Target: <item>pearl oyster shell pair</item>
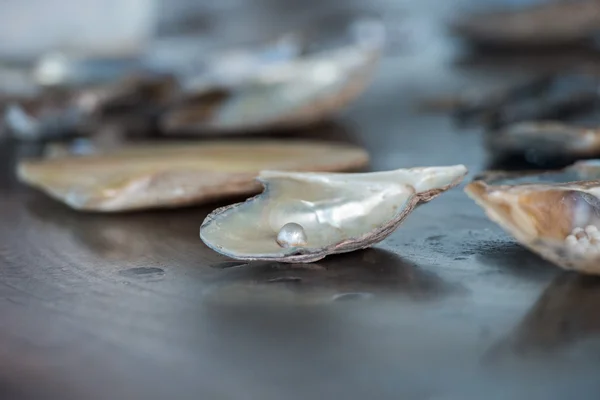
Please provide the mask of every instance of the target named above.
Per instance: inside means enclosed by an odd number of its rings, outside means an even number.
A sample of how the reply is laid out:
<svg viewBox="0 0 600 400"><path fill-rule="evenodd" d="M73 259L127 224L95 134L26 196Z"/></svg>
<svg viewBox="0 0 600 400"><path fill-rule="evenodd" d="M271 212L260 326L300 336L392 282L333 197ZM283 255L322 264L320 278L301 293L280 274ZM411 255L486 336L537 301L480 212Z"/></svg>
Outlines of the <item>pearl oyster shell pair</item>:
<svg viewBox="0 0 600 400"><path fill-rule="evenodd" d="M303 263L316 261L330 254L348 252L368 247L382 240L392 233L415 207L436 197L443 192L459 184L468 171L463 165L446 167L435 167L404 169L382 172L348 174L263 171L258 178L265 188L263 193L244 202L217 209L206 218L200 229L200 237L208 247L224 255L241 260L269 260L293 263Z"/></svg>
<svg viewBox="0 0 600 400"><path fill-rule="evenodd" d="M511 173L488 173L481 176L467 186L465 192L483 208L490 219L497 223L526 247L548 260L565 269L594 274L600 274L600 234L597 230L600 226L600 161L582 161L560 171L553 172L521 174Z"/></svg>

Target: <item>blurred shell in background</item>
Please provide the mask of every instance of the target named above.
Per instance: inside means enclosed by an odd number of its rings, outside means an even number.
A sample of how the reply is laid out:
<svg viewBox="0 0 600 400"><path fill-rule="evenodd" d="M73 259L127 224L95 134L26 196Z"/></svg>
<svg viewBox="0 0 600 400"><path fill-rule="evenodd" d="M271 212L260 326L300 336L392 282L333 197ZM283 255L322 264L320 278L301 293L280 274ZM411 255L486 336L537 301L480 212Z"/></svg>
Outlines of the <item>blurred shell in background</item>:
<svg viewBox="0 0 600 400"><path fill-rule="evenodd" d="M306 24L306 28L285 34L276 40L259 48L224 51L206 60L199 75L196 71L187 74L181 79L182 99L171 106L161 117L160 128L163 132L212 134L235 133L249 133L269 129L297 128L313 124L328 118L359 95L367 85L383 49L385 35L382 23L377 17L358 14L340 14L318 18Z"/></svg>
<svg viewBox="0 0 600 400"><path fill-rule="evenodd" d="M498 131L492 132L486 135L486 145L497 157L501 156L522 155L532 163L538 163L550 160L564 160L582 158L588 158L600 155L600 129L581 127L553 121L539 121L537 122L522 122L510 125Z"/></svg>
<svg viewBox="0 0 600 400"><path fill-rule="evenodd" d="M531 171L521 172L499 171L487 171L477 176L473 181L482 181L489 185L507 185L530 184L552 184L594 180L600 180L600 160L588 160L577 162L570 166L559 170L545 171Z"/></svg>
<svg viewBox="0 0 600 400"><path fill-rule="evenodd" d="M129 102L130 109L119 108L122 113L127 111L132 118L152 119L155 129L164 134L183 133L201 134L248 133L273 129L299 128L322 121L356 98L365 88L376 66L384 44L385 34L380 18L363 14L344 13L314 19L303 29L285 34L276 40L262 46L220 51L198 58L198 54L160 57L149 46L140 54L126 54L115 57L73 52L50 52L39 58L30 73L30 79L42 92L36 95L15 96L5 99L5 127L17 137L24 138L58 137L62 133L92 134L97 125L89 123L92 115L98 117L97 109L114 109L115 98L138 98L138 102ZM140 94L148 84L148 78L154 85L166 87L158 98L146 98ZM50 107L42 99L59 87L66 100ZM23 106L37 102L38 106Z"/></svg>
<svg viewBox="0 0 600 400"><path fill-rule="evenodd" d="M551 0L549 1L535 2L535 4L515 9L501 9L492 12L476 13L459 18L450 27L452 31L478 46L502 47L521 46L565 46L584 43L593 41L600 28L600 2L593 0Z"/></svg>

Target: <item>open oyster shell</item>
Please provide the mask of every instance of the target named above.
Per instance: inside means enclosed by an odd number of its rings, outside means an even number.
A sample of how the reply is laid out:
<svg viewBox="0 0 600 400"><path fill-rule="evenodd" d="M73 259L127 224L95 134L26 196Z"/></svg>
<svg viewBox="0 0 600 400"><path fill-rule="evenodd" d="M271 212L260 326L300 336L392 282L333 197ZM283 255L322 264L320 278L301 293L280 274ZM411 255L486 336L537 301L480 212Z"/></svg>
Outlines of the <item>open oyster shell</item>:
<svg viewBox="0 0 600 400"><path fill-rule="evenodd" d="M247 260L270 260L294 263L301 263L317 261L330 254L348 252L371 246L391 234L410 212L419 204L430 200L459 183L467 172L463 165L452 166L404 169L382 172L346 174L308 173L263 171L258 178L265 188L262 194L244 202L217 209L206 218L200 229L200 236L206 245L218 252L233 258ZM286 240L286 233L298 233L297 237L289 234ZM293 224L298 229L287 231Z"/></svg>
<svg viewBox="0 0 600 400"><path fill-rule="evenodd" d="M518 176L514 174L502 174L488 175L489 181L477 180L469 184L465 189L466 193L485 210L488 217L516 238L517 241L539 255L565 269L594 274L600 274L600 234L597 233L600 226L600 180L572 181L575 177L598 177L600 170L592 164L580 163L561 172Z"/></svg>
<svg viewBox="0 0 600 400"><path fill-rule="evenodd" d="M365 151L357 147L343 144L312 141L272 141L215 141L200 143L142 144L85 156L59 156L47 159L21 161L18 167L18 176L21 181L38 188L75 209L110 212L161 207L175 207L192 204L197 204L229 196L259 192L259 186L254 180L259 171L268 168L310 171L341 171L357 169L367 165L368 157Z"/></svg>
<svg viewBox="0 0 600 400"><path fill-rule="evenodd" d="M3 124L12 136L22 140L31 139L48 139L64 137L72 135L96 135L98 123L114 120L125 116L129 119L143 119L149 125L156 124L153 120L158 113L177 92L177 83L172 75L147 72L130 75L116 81L100 85L56 90L47 89L34 97L29 96L11 99L4 106Z"/></svg>
<svg viewBox="0 0 600 400"><path fill-rule="evenodd" d="M335 15L316 19L304 29L284 35L278 40L260 49L225 53L210 60L207 71L196 78L190 77L182 81L183 99L169 108L161 118L161 127L164 132L216 134L232 132L247 132L275 128L281 129L296 128L316 123L325 119L357 97L365 88L379 59L384 43L384 30L382 22L377 18L365 15Z"/></svg>

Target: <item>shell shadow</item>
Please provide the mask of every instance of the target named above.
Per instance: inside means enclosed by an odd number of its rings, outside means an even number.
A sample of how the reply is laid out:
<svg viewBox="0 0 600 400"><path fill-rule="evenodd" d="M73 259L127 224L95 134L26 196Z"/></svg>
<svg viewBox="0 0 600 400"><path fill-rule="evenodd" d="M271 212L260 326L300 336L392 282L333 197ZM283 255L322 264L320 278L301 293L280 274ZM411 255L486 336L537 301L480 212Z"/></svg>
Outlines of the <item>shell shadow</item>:
<svg viewBox="0 0 600 400"><path fill-rule="evenodd" d="M220 263L214 266L223 270L209 285L207 295L212 299L217 299L219 303L245 303L249 301L312 304L365 301L402 298L417 301L439 298L460 290L459 286L448 283L438 276L391 252L375 248L346 254L331 256L312 264L287 264L275 262L240 262Z"/></svg>
<svg viewBox="0 0 600 400"><path fill-rule="evenodd" d="M210 207L152 211L120 214L109 214L78 212L37 192L28 196L25 206L30 217L64 234L94 254L115 261L134 261L145 255L159 255L174 249L188 248L189 252L202 251L203 247L198 236L198 229L201 222L211 209Z"/></svg>
<svg viewBox="0 0 600 400"><path fill-rule="evenodd" d="M541 278L550 278L555 275L559 269L550 262L545 260L514 241L494 240L478 242L469 252L476 254L477 259L482 263L487 265L491 265L507 273L512 274L521 278L527 278L533 280L538 280Z"/></svg>
<svg viewBox="0 0 600 400"><path fill-rule="evenodd" d="M598 311L600 304L600 277L596 276L582 275L570 272L564 272L556 277L543 292L536 302L513 331L494 344L485 355L486 361L497 361L508 355L523 357L555 353L559 351L568 349L586 340L600 338L600 315Z"/></svg>

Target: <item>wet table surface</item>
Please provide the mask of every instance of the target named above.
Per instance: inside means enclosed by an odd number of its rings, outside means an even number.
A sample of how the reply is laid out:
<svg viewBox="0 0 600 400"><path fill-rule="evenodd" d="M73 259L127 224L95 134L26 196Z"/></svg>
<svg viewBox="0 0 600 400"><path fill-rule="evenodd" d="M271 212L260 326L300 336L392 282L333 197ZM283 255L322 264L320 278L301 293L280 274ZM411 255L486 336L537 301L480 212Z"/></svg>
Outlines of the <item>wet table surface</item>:
<svg viewBox="0 0 600 400"><path fill-rule="evenodd" d="M0 398L5 399L43 398L78 399L326 399L597 399L600 394L597 372L600 361L600 279L566 273L516 245L458 187L415 211L394 234L373 249L330 258L308 265L232 262L207 249L198 238L198 226L215 204L200 208L106 216L77 213L15 182L13 168L17 158L37 152L36 146L5 143L0 144L0 357ZM473 175L485 168L487 160L477 129L458 129L447 116L418 114L413 103L421 97L462 87L465 83L482 84L510 77L520 64L510 61L506 70L496 62L456 62L456 47L444 37L438 20L452 12L451 2L425 1L420 5L377 1L369 7L386 13L386 22L391 28L392 42L369 90L331 125L303 133L314 137L327 136L363 144L372 156L371 169L380 170L411 166L465 163ZM286 7L262 0L237 29L250 32L283 24L307 8L313 13L338 3L323 2L313 8L292 2ZM210 17L212 28L221 26L222 15ZM535 69L548 63L520 60Z"/></svg>

